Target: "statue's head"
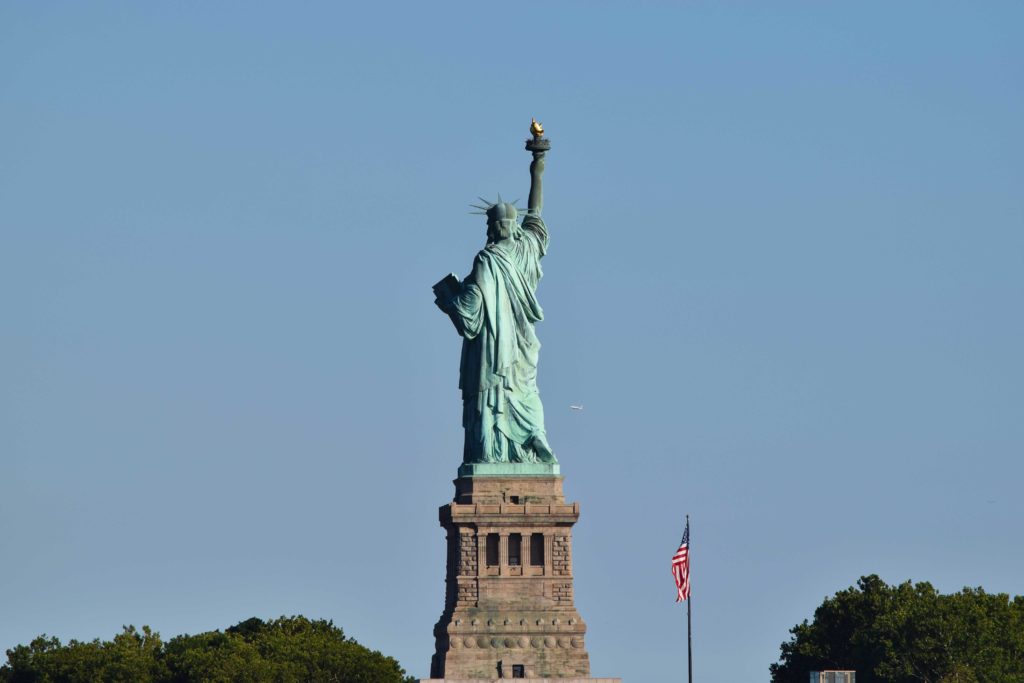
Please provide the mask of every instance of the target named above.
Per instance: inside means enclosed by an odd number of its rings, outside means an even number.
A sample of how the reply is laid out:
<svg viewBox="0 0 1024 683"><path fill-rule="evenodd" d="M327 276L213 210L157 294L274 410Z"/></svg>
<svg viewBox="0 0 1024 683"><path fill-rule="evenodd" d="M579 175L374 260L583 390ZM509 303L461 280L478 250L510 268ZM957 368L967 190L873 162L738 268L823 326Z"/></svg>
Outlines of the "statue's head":
<svg viewBox="0 0 1024 683"><path fill-rule="evenodd" d="M512 237L517 226L517 219L518 213L516 208L513 204L499 201L488 208L485 213L487 217L487 232L488 242L495 242Z"/></svg>
<svg viewBox="0 0 1024 683"><path fill-rule="evenodd" d="M478 210L471 213L481 214L487 216L487 233L488 243L493 243L512 238L518 239L520 232L517 219L520 209L515 208L515 203L504 202L499 193L497 202L493 202L480 198L482 205L471 205Z"/></svg>

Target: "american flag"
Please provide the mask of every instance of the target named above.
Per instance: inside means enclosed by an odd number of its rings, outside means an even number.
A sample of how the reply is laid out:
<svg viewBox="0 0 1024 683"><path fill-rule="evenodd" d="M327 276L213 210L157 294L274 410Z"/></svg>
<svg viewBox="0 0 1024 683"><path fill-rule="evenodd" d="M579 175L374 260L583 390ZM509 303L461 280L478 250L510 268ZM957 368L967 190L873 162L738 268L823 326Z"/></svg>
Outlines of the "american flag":
<svg viewBox="0 0 1024 683"><path fill-rule="evenodd" d="M687 518L685 530L679 547L672 559L672 572L677 588L677 597L676 602L684 601L688 599L690 593L689 544L689 523Z"/></svg>

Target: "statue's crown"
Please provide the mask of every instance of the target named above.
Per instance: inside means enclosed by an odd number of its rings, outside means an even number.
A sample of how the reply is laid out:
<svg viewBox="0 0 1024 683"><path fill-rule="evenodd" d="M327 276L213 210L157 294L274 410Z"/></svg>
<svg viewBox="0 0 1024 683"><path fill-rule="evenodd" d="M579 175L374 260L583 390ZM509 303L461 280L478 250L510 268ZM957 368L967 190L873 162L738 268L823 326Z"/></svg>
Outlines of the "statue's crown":
<svg viewBox="0 0 1024 683"><path fill-rule="evenodd" d="M514 202L503 202L499 192L497 201L494 202L478 197L484 205L470 205L479 210L470 213L482 215L486 215L489 223L497 221L506 220L516 221L518 217L518 213L523 210L516 207Z"/></svg>

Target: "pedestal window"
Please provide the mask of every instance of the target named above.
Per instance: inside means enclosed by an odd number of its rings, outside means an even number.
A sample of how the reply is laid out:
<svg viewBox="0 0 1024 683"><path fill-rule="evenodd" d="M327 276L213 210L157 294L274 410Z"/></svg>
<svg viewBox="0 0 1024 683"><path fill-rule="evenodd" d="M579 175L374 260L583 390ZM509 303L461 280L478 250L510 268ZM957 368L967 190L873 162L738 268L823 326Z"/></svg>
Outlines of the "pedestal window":
<svg viewBox="0 0 1024 683"><path fill-rule="evenodd" d="M522 535L518 533L513 533L509 535L508 542L508 562L509 566L521 566Z"/></svg>
<svg viewBox="0 0 1024 683"><path fill-rule="evenodd" d="M530 562L531 566L544 566L544 533L532 533L530 540Z"/></svg>
<svg viewBox="0 0 1024 683"><path fill-rule="evenodd" d="M499 546L499 534L495 533L489 533L486 537L486 562L487 566L498 566L500 561Z"/></svg>

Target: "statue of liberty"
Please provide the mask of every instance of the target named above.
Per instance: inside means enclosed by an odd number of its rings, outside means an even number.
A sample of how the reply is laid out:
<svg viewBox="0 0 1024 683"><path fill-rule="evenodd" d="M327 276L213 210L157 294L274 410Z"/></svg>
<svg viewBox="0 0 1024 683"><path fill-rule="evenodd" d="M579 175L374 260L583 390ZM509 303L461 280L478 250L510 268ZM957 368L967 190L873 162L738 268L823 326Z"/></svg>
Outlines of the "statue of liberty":
<svg viewBox="0 0 1024 683"><path fill-rule="evenodd" d="M497 202L475 207L487 217L487 244L475 257L471 273L461 283L453 273L434 286L437 306L450 317L463 341L459 384L463 397L464 463L557 463L545 434L543 409L536 382L540 344L533 325L544 317L535 293L542 274L540 262L548 247L548 232L541 215L543 200L541 182L549 142L543 138L543 128L534 120L531 126L532 139L526 143L533 156L528 207L520 225L518 208L498 197Z"/></svg>

